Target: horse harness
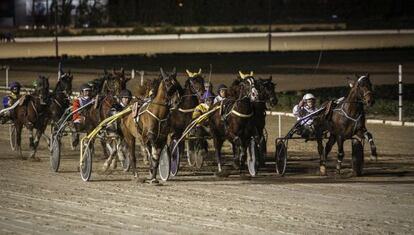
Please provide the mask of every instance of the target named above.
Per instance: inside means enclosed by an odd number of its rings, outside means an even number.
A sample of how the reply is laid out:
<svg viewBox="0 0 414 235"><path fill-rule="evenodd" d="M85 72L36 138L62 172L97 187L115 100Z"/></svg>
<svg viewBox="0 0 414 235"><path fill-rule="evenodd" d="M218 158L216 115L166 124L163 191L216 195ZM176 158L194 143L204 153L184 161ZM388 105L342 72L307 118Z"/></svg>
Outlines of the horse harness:
<svg viewBox="0 0 414 235"><path fill-rule="evenodd" d="M345 101L341 103L340 108L336 108L332 110L335 112L335 111L338 112L340 114L353 122L354 122L353 133L354 133L357 128L358 125L361 120L362 116L362 113L361 113L355 118L351 117L344 109L343 107L345 103L351 103L349 102L345 102Z"/></svg>
<svg viewBox="0 0 414 235"><path fill-rule="evenodd" d="M167 107L168 110L169 108L170 104L166 103L159 103L153 101L153 100L149 100L142 104L138 111L138 108L139 103L137 102L133 104L133 110L137 110L137 111L132 111L136 113L133 113L135 124L139 127L138 123L139 125L140 116L145 113L147 113L152 117L158 122L158 130L156 135L156 139L158 139L160 135L161 129L161 125L167 121L169 117L170 113L168 111L168 115L164 118L162 119L160 118L152 112L149 108L152 105L157 105ZM150 130L148 130L148 133L156 134ZM144 128L143 127L142 132L144 132Z"/></svg>
<svg viewBox="0 0 414 235"><path fill-rule="evenodd" d="M198 94L197 90L195 88L194 83L191 77L188 81L189 81L190 87L190 92L193 94L184 95L180 96L180 99L182 102L182 98L187 97L197 97L199 99L201 98L200 94ZM185 113L191 113L195 111L196 105L195 107L187 109L178 108L177 110L180 112Z"/></svg>

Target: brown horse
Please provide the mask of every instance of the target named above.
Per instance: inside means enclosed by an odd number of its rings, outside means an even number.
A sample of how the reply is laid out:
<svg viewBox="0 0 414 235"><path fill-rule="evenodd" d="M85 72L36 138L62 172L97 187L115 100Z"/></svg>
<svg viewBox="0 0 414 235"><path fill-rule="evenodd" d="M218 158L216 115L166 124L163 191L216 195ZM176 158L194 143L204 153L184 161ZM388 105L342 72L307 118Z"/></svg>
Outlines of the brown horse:
<svg viewBox="0 0 414 235"><path fill-rule="evenodd" d="M178 139L186 128L188 124L192 121L192 115L195 108L200 102L202 96L204 91L204 79L201 75L201 70L197 73L193 73L187 70L188 77L185 83L184 90L179 96L179 103L177 108L172 110L170 115L169 122L169 126L171 130L172 135L172 139ZM180 149L183 150L183 148Z"/></svg>
<svg viewBox="0 0 414 235"><path fill-rule="evenodd" d="M260 166L264 167L264 159L266 152L266 143L264 135L265 122L266 116L266 111L268 106L272 107L277 105L278 101L275 90L276 84L272 80L272 76L267 79L263 79L261 78L256 80L257 87L258 91L258 97L259 97L257 101L253 102L254 112L254 116L253 116L257 131L259 142L259 147L260 147L259 151L261 152L259 160Z"/></svg>
<svg viewBox="0 0 414 235"><path fill-rule="evenodd" d="M326 175L326 165L327 157L336 141L338 147L337 164L336 168L338 173L340 173L342 163L344 156L343 144L345 140L350 139L356 136L363 140L367 132L365 125L365 118L364 105L371 106L374 104L374 98L372 90L372 85L369 78L369 74L358 77L360 78L350 81L351 90L345 99L340 103L329 113L325 113L323 121L320 118L316 119L316 123L322 123L322 128L326 128L330 134L329 139L321 155L320 170L321 175ZM315 129L320 129L321 127L315 126Z"/></svg>
<svg viewBox="0 0 414 235"><path fill-rule="evenodd" d="M57 123L65 112L70 106L70 96L72 93L72 85L73 75L69 72L67 73L63 73L60 77L57 83L55 88L51 94L51 102L49 108L50 113L50 117L52 124Z"/></svg>
<svg viewBox="0 0 414 235"><path fill-rule="evenodd" d="M32 94L22 97L18 102L23 102L14 109L12 120L16 128L17 141L16 142L16 148L19 152L22 159L27 159L22 156L21 147L21 136L23 125L30 131L30 145L31 153L29 158L32 160L39 161L40 159L35 156L40 138L44 132L47 126L49 119L50 114L49 111L50 100L49 97L49 85L48 78L40 75L36 82L37 86L35 90ZM33 137L33 129L36 129L36 133L35 137Z"/></svg>
<svg viewBox="0 0 414 235"><path fill-rule="evenodd" d="M252 136L255 136L257 131L253 122L254 109L252 103L258 99L258 92L255 86L255 80L252 74L248 75L244 75L240 73L241 77L233 82L233 84L229 89L229 98L226 99L221 103L214 104L213 108L219 105L223 105L222 111L216 112L210 117L209 122L210 130L213 137L218 168L218 172L222 173L221 149L225 139L229 140L233 145L235 163L240 163L240 174L243 169L246 159L246 151L248 143Z"/></svg>
<svg viewBox="0 0 414 235"><path fill-rule="evenodd" d="M128 147L132 152L131 156L132 170L135 176L137 176L136 169L136 165L134 153L135 147L135 140L137 139L139 143L146 151L151 158L149 183L158 183L156 178L161 150L167 145L167 137L169 133L168 123L167 121L170 113L171 103L171 98L180 86L176 78L176 72L174 68L171 74L165 73L161 67L161 78L159 85L152 98L147 102L142 105L139 109L121 119L121 130Z"/></svg>

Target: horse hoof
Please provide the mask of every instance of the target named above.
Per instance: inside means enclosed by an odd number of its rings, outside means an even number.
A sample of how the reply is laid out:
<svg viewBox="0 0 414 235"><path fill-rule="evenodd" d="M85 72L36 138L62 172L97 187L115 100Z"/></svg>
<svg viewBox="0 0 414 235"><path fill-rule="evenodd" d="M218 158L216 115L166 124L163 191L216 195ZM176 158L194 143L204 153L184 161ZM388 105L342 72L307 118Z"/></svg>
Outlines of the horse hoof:
<svg viewBox="0 0 414 235"><path fill-rule="evenodd" d="M224 171L218 171L220 172L215 172L214 174L215 176L220 178L229 177L229 173L225 173Z"/></svg>
<svg viewBox="0 0 414 235"><path fill-rule="evenodd" d="M320 166L320 175L323 176L327 176L326 167L324 166Z"/></svg>
<svg viewBox="0 0 414 235"><path fill-rule="evenodd" d="M241 168L238 162L237 161L233 161L232 164L232 168L233 166L234 170L238 170L241 169Z"/></svg>
<svg viewBox="0 0 414 235"><path fill-rule="evenodd" d="M111 169L114 170L117 168L117 160L115 159L113 159L110 166L111 166Z"/></svg>
<svg viewBox="0 0 414 235"><path fill-rule="evenodd" d="M159 183L159 181L155 178L151 178L153 179L149 179L148 182L150 185L158 185Z"/></svg>
<svg viewBox="0 0 414 235"><path fill-rule="evenodd" d="M40 162L40 158L36 157L31 157L30 156L29 161L34 162Z"/></svg>

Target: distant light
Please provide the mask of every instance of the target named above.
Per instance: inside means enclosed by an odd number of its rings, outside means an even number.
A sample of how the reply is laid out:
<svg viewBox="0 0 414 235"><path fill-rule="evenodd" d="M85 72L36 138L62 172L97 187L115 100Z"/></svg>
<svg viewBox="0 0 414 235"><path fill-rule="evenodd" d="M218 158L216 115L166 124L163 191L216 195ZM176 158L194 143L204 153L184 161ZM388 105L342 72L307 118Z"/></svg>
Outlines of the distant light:
<svg viewBox="0 0 414 235"><path fill-rule="evenodd" d="M181 2L177 5L179 5L179 7L183 7L183 3Z"/></svg>
<svg viewBox="0 0 414 235"><path fill-rule="evenodd" d="M333 18L331 19L337 19L339 17L335 14L334 13L331 17Z"/></svg>

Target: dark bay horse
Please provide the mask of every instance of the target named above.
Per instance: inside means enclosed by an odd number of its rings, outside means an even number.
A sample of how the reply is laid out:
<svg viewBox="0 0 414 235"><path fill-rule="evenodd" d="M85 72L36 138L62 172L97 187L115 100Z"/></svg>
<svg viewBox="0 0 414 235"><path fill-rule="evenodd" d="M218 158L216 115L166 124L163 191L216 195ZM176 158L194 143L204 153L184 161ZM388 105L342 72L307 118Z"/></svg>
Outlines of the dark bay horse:
<svg viewBox="0 0 414 235"><path fill-rule="evenodd" d="M326 128L330 134L329 139L321 156L320 167L320 171L321 175L326 175L326 165L327 157L336 141L338 147L337 164L336 168L338 173L340 173L342 163L344 156L343 144L345 140L350 139L356 136L361 139L364 139L367 134L367 130L365 126L365 116L364 105L371 106L375 103L372 89L372 85L369 78L369 74L366 75L359 76L357 80L350 81L351 90L344 100L335 107L334 107L330 113L325 113L322 117L318 117L317 122L322 123L323 127L321 128ZM370 141L371 145L374 143ZM324 118L321 121L320 118Z"/></svg>
<svg viewBox="0 0 414 235"><path fill-rule="evenodd" d="M101 111L103 112L94 113L91 111L89 114L87 110L95 110L97 109L97 105L94 105L94 109L88 108L81 112L88 116L85 120L85 122L82 126L80 131L85 132L89 132L93 130L99 123L109 116L110 105L114 105L117 101L114 96L118 96L122 89L126 89L126 84L131 78L126 76L122 67L118 72L114 68L110 74L105 70L102 76L89 82L92 87L95 98L95 102L99 105L99 109L104 109ZM104 139L100 139L100 143L103 150L104 156L106 159L110 159L110 154L108 151L108 146ZM101 113L106 112L105 114Z"/></svg>
<svg viewBox="0 0 414 235"><path fill-rule="evenodd" d="M254 123L256 126L258 136L259 144L260 149L258 150L261 152L259 160L260 166L264 166L264 159L266 152L266 142L264 139L264 133L266 118L266 110L270 107L277 105L278 101L275 90L276 84L272 80L272 76L267 79L258 78L256 81L258 92L258 100L253 102L254 112Z"/></svg>
<svg viewBox="0 0 414 235"><path fill-rule="evenodd" d="M193 73L187 70L186 70L188 77L185 83L183 92L180 92L183 94L179 94L179 101L178 105L176 109L172 109L169 119L169 126L171 130L172 135L172 139L178 139L186 128L188 124L192 121L192 115L195 108L201 101L202 96L204 91L204 79L201 74L201 68L198 73ZM182 151L185 149L181 148L180 150Z"/></svg>
<svg viewBox="0 0 414 235"><path fill-rule="evenodd" d="M69 72L61 74L60 78L59 78L55 88L51 94L50 99L51 100L49 108L50 114L50 119L52 123L52 124L57 123L65 112L70 106L71 102L72 86L73 75Z"/></svg>
<svg viewBox="0 0 414 235"><path fill-rule="evenodd" d="M161 75L159 85L152 98L147 102L142 105L139 109L124 117L121 122L121 130L129 149L133 151L135 144L135 140L138 140L140 145L144 148L150 157L150 172L149 183L158 183L156 177L159 163L160 151L166 146L169 129L167 126L171 107L171 98L180 87L179 83L176 79L176 72L174 68L171 74L165 73L162 68L160 69ZM137 177L135 159L131 159L133 173Z"/></svg>
<svg viewBox="0 0 414 235"><path fill-rule="evenodd" d="M35 156L39 142L40 138L43 134L47 126L49 119L50 115L49 108L50 103L49 90L49 85L48 78L40 75L36 82L37 85L35 90L32 94L24 96L17 102L22 102L15 109L13 113L14 117L12 117L13 122L16 128L17 141L16 142L16 148L19 152L22 159L27 159L22 156L21 147L21 136L23 125L30 131L30 145L31 153L29 158L32 160L39 161L40 159ZM33 137L33 129L36 129L36 133L35 137Z"/></svg>
<svg viewBox="0 0 414 235"><path fill-rule="evenodd" d="M221 150L223 143L226 139L232 143L234 152L234 163L240 163L240 173L244 169L246 158L246 150L251 137L257 135L257 131L253 122L254 108L252 103L258 99L258 92L255 86L255 80L252 73L249 75L240 74L240 78L234 81L232 86L228 89L229 97L222 102L215 104L212 108L221 105L223 106L222 110L215 112L209 119L210 130L213 137L218 168L218 172L222 174L222 169Z"/></svg>

